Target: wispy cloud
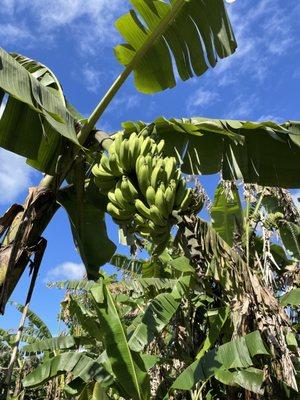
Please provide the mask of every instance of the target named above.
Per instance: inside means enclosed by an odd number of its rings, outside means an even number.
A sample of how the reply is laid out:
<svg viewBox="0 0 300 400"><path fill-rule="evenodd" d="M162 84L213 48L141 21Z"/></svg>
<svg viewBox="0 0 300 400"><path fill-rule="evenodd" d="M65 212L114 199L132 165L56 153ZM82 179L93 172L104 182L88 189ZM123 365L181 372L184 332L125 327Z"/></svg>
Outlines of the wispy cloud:
<svg viewBox="0 0 300 400"><path fill-rule="evenodd" d="M114 98L109 110L109 112L124 112L124 110L130 110L138 106L141 98L141 95L137 94L130 95L126 94L127 95L119 95L118 97Z"/></svg>
<svg viewBox="0 0 300 400"><path fill-rule="evenodd" d="M77 45L76 47L81 53L86 52L91 53L98 52L100 48L106 45L110 45L117 38L117 33L113 25L114 20L123 12L126 10L126 4L121 0L49 0L46 2L38 0L2 0L0 14L6 22L7 35L4 25L1 29L5 33L4 38L7 43L13 43L17 40L27 39L29 35L31 39L30 45L39 44L41 40L45 40L55 43L55 38L64 29L67 37L75 39ZM20 28L20 20L21 20L24 27Z"/></svg>
<svg viewBox="0 0 300 400"><path fill-rule="evenodd" d="M207 90L204 90L200 88L196 90L193 94L189 96L186 102L186 108L188 113L191 114L203 110L203 108L207 107L219 101L220 97L218 93L216 92L211 91Z"/></svg>
<svg viewBox="0 0 300 400"><path fill-rule="evenodd" d="M1 32L5 32L2 38L2 45L5 45L10 44L8 45L14 44L18 42L27 41L27 43L30 43L30 40L34 40L33 36L31 34L28 29L20 24L8 23L1 24L0 22L0 28Z"/></svg>
<svg viewBox="0 0 300 400"><path fill-rule="evenodd" d="M91 92L96 94L99 90L101 86L101 80L102 72L98 70L92 66L88 64L85 64L82 69L83 78L86 84L86 89Z"/></svg>
<svg viewBox="0 0 300 400"><path fill-rule="evenodd" d="M15 201L19 195L23 193L32 183L32 179L35 173L32 168L25 164L25 159L21 157L0 148L0 204L6 204Z"/></svg>
<svg viewBox="0 0 300 400"><path fill-rule="evenodd" d="M221 112L223 117L244 118L257 118L259 109L261 105L261 98L253 96L253 85L263 85L267 87L268 83L273 79L276 67L291 50L299 55L299 47L300 41L298 33L298 23L300 15L300 6L298 0L292 0L288 3L277 0L266 0L259 2L253 2L253 0L237 1L233 4L228 6L230 17L238 44L235 54L218 62L216 68L207 73L199 82L203 91L212 92L220 95L220 103L224 102L224 106ZM274 113L278 111L269 109L267 113Z"/></svg>
<svg viewBox="0 0 300 400"><path fill-rule="evenodd" d="M238 95L232 102L229 107L228 111L228 115L234 115L234 118L238 119L253 118L253 115L258 104L258 101L257 96L253 95L248 96L242 95Z"/></svg>
<svg viewBox="0 0 300 400"><path fill-rule="evenodd" d="M76 263L68 261L58 265L52 269L48 271L44 280L45 282L57 280L79 280L83 278L85 273L85 269L83 264L81 263Z"/></svg>

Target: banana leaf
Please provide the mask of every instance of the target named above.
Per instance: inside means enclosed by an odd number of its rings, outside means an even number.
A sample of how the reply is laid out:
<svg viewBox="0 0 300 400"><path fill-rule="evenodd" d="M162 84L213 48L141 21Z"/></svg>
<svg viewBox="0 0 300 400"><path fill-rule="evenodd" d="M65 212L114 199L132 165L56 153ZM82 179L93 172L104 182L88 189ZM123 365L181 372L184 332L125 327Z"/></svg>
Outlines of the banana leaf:
<svg viewBox="0 0 300 400"><path fill-rule="evenodd" d="M174 58L179 77L183 80L202 75L208 68L216 65L218 58L224 58L229 56L236 50L236 43L226 11L223 0L171 0L167 1L147 0L130 0L134 8L129 13L122 16L116 21L116 27L127 43L116 46L115 55L121 64L134 71L135 83L138 90L144 93L152 93L176 86L172 58Z"/></svg>
<svg viewBox="0 0 300 400"><path fill-rule="evenodd" d="M296 306L300 306L300 288L294 288L296 289L292 289L281 297L280 300L281 305L284 306L289 306L287 305Z"/></svg>
<svg viewBox="0 0 300 400"><path fill-rule="evenodd" d="M173 290L169 293L162 293L158 295L152 300L150 302L143 315L137 317L136 321L133 322L133 327L137 321L138 322L130 336L129 344L130 348L135 351L140 351L155 338L158 334L162 332L176 312L183 298L190 286L191 282L191 278L188 276L184 276L179 279L175 285L173 285Z"/></svg>
<svg viewBox="0 0 300 400"><path fill-rule="evenodd" d="M75 128L75 120L68 110L60 84L54 74L45 66L23 56L15 54L9 54L0 48L0 85L1 91L9 94L0 123L0 146L8 150L28 158L29 164L44 172L53 172L59 155L63 150L64 138L78 144ZM0 95L0 104L2 100Z"/></svg>
<svg viewBox="0 0 300 400"><path fill-rule="evenodd" d="M105 216L105 209L101 207L97 209L91 202L90 203L84 193L83 198L78 199L78 197L74 190L70 189L61 191L58 195L58 202L64 207L68 214L75 243L86 268L88 277L90 279L94 279L98 277L99 267L109 261L114 253L116 248L115 244L108 238L104 216Z"/></svg>
<svg viewBox="0 0 300 400"><path fill-rule="evenodd" d="M158 139L165 139L165 155L170 156L175 156L179 153L183 162L181 167L184 173L195 175L199 174L206 175L221 172L223 179L228 180L242 179L246 183L255 183L265 186L276 186L290 188L300 188L300 165L298 161L300 157L300 122L290 121L280 125L270 121L262 122L255 122L232 120L222 120L201 118L181 119L166 119L161 117L149 124L141 122L125 122L123 126L127 134L134 132L139 132L143 129Z"/></svg>
<svg viewBox="0 0 300 400"><path fill-rule="evenodd" d="M245 372L248 368L253 366L252 358L257 355L267 355L269 354L265 347L260 335L259 331L255 331L243 337L224 344L217 348L210 351L187 367L179 376L172 385L172 389L189 390L193 389L198 382L205 381L217 373L228 372L233 369L241 370ZM262 370L260 373L252 377L253 383L253 387L258 388L262 385L263 377Z"/></svg>
<svg viewBox="0 0 300 400"><path fill-rule="evenodd" d="M41 364L32 372L27 375L23 381L23 385L25 388L30 387L36 387L66 372L71 373L73 379L78 378L89 384L90 381L100 382L111 378L104 369L101 364L84 354L75 352L69 352L54 357L45 361Z"/></svg>
<svg viewBox="0 0 300 400"><path fill-rule="evenodd" d="M103 282L91 289L91 291L99 320L103 337L104 346L111 364L112 369L116 377L117 382L127 394L128 398L135 400L145 400L150 398L150 388L149 377L142 359L139 354L132 351L129 346L126 331L123 325L115 302L107 286Z"/></svg>
<svg viewBox="0 0 300 400"><path fill-rule="evenodd" d="M44 338L44 339L48 338L52 338L52 335L49 329L43 320L35 313L31 310L29 309L27 313L27 318L38 330L39 334L39 338ZM13 302L9 302L21 313L23 313L24 309L24 306L14 301Z"/></svg>
<svg viewBox="0 0 300 400"><path fill-rule="evenodd" d="M70 349L76 346L76 341L74 337L69 335L70 336L64 336L49 338L51 339L38 340L31 344L23 346L22 351L24 353L30 354L31 353L36 353L48 351L54 352L53 351L61 350Z"/></svg>
<svg viewBox="0 0 300 400"><path fill-rule="evenodd" d="M237 232L241 232L243 224L242 208L237 188L235 186L231 188L229 193L226 192L222 183L220 183L215 191L215 195L213 204L210 211L211 216L212 220L212 225L216 232L231 246L233 245L234 234Z"/></svg>

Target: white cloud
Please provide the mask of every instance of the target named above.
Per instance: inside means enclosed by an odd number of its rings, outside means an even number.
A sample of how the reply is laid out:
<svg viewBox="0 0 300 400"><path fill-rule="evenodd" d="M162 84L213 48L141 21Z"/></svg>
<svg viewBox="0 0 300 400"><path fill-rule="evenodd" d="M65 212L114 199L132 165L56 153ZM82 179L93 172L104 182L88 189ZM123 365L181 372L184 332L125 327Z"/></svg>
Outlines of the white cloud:
<svg viewBox="0 0 300 400"><path fill-rule="evenodd" d="M10 34L6 41L12 43L19 39L26 39L25 35L31 35L32 41L23 43L32 45L34 41L37 46L43 40L53 44L56 36L62 29L66 30L66 37L76 40L76 48L81 52L86 52L91 53L98 52L103 45L111 45L117 36L113 23L116 18L129 7L121 0L50 0L46 1L34 0L5 0L1 0L1 4L0 15L4 15L6 23L10 26ZM20 20L24 22L24 28L20 29Z"/></svg>
<svg viewBox="0 0 300 400"><path fill-rule="evenodd" d="M114 98L112 102L110 107L109 112L114 112L114 114L117 110L118 112L122 112L125 110L130 110L138 106L141 98L141 95L133 94L135 95L129 95L125 94L127 95L118 95L120 96Z"/></svg>
<svg viewBox="0 0 300 400"><path fill-rule="evenodd" d="M240 95L239 96L235 98L233 102L231 104L228 113L230 115L234 115L234 118L239 119L247 119L252 118L251 114L253 113L258 103L258 101L257 96L253 95L248 96Z"/></svg>
<svg viewBox="0 0 300 400"><path fill-rule="evenodd" d="M233 26L238 45L236 52L233 56L219 62L216 68L216 73L217 77L216 82L219 86L231 85L239 77L246 76L256 80L263 81L269 71L269 66L273 64L277 61L276 56L281 56L287 53L298 40L295 30L296 30L299 13L297 2L293 1L287 8L278 0L266 0L253 4L253 0L247 0L243 2L236 2L233 6L229 7L229 13Z"/></svg>
<svg viewBox="0 0 300 400"><path fill-rule="evenodd" d="M220 97L218 93L216 92L206 90L199 88L201 89L196 90L187 100L186 105L187 111L190 115L191 114L215 103L219 101Z"/></svg>
<svg viewBox="0 0 300 400"><path fill-rule="evenodd" d="M5 32L5 35L3 35L2 40L2 44L14 44L21 41L26 40L29 44L29 41L34 39L33 37L26 27L22 27L20 24L6 23L4 24L0 24L0 28L1 32Z"/></svg>
<svg viewBox="0 0 300 400"><path fill-rule="evenodd" d="M60 264L47 272L45 279L46 282L56 280L79 280L83 279L85 273L85 269L83 263L65 262L61 264Z"/></svg>
<svg viewBox="0 0 300 400"><path fill-rule="evenodd" d="M83 74L83 78L86 84L86 89L91 92L96 94L99 90L101 86L101 72L90 65L86 63L83 67L82 72Z"/></svg>
<svg viewBox="0 0 300 400"><path fill-rule="evenodd" d="M15 201L19 195L23 192L32 184L33 170L25 163L25 159L10 152L0 149L0 204L6 204Z"/></svg>

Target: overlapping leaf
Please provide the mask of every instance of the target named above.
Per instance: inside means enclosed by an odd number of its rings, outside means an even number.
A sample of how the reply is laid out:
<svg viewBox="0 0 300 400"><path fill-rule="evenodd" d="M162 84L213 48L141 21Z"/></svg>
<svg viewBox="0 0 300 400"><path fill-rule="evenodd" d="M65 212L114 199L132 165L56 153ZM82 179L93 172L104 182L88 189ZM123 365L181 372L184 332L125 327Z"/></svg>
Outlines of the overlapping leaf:
<svg viewBox="0 0 300 400"><path fill-rule="evenodd" d="M170 119L160 118L148 125L142 122L133 123L129 122L122 124L129 135L132 131L139 131L146 128L150 134L155 135L159 138L164 139L166 143L165 150L166 155L175 155L179 153L183 161L182 170L188 174L213 174L221 172L224 179L230 180L241 179L247 183L257 183L263 186L276 186L292 188L300 188L300 164L298 160L300 156L300 135L299 122L289 122L279 125L269 121L258 123L234 120L221 120L200 118L182 119Z"/></svg>
<svg viewBox="0 0 300 400"><path fill-rule="evenodd" d="M130 399L137 400L148 399L150 395L150 391L149 378L142 360L139 354L132 351L129 346L125 329L121 320L119 314L116 304L109 290L104 283L95 286L91 291L101 327L104 345L111 364L112 369L115 375L117 380Z"/></svg>
<svg viewBox="0 0 300 400"><path fill-rule="evenodd" d="M32 372L26 376L23 382L24 387L35 387L65 372L71 373L73 378L73 379L78 378L87 383L94 381L101 381L109 379L107 372L104 369L101 364L86 355L82 353L69 352L54 357L45 361Z"/></svg>
<svg viewBox="0 0 300 400"><path fill-rule="evenodd" d="M216 349L210 351L201 358L190 365L181 373L172 386L173 389L190 390L195 386L197 382L205 381L218 372L228 371L232 369L241 369L245 371L254 364L253 363L251 358L257 355L267 355L269 354L265 347L258 331L255 331L239 339L234 340L223 345ZM253 383L253 387L258 388L259 391L263 378L263 374L261 370L259 374L252 377ZM240 381L235 380L235 384L243 381L239 377ZM259 383L257 379L259 375Z"/></svg>

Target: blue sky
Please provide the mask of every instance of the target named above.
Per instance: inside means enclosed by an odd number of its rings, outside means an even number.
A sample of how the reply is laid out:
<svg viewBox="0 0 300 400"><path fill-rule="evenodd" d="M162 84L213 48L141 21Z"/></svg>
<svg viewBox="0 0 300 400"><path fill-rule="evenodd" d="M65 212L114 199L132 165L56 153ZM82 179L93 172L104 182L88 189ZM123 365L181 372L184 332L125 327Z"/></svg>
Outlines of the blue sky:
<svg viewBox="0 0 300 400"><path fill-rule="evenodd" d="M137 93L130 78L104 115L98 126L110 132L118 130L122 121L131 120L151 121L159 116L172 117L183 117L200 116L249 120L272 120L282 122L289 119L299 121L300 87L300 22L300 0L237 0L228 6L239 47L235 55L220 62L216 68L208 72L202 77L179 83L175 89L149 96ZM114 57L112 49L120 40L112 22L129 8L129 1L120 0L1 0L0 16L1 48L20 53L44 63L53 70L61 82L68 100L80 110L83 115L88 116L101 97L116 78L121 69ZM55 333L57 329L56 317L62 292L45 288L45 280L51 280L81 277L82 266L71 238L68 219L60 209L45 233L48 245L31 307L47 322ZM22 202L26 195L27 188L38 183L41 175L27 167L23 159L0 149L0 213L4 212L12 202ZM8 306L6 315L0 318L0 327L13 327L17 325L17 314ZM26 273L12 298L24 303L28 279ZM216 177L203 177L202 180L211 197L217 180ZM118 241L116 229L110 223L109 230L112 240Z"/></svg>

